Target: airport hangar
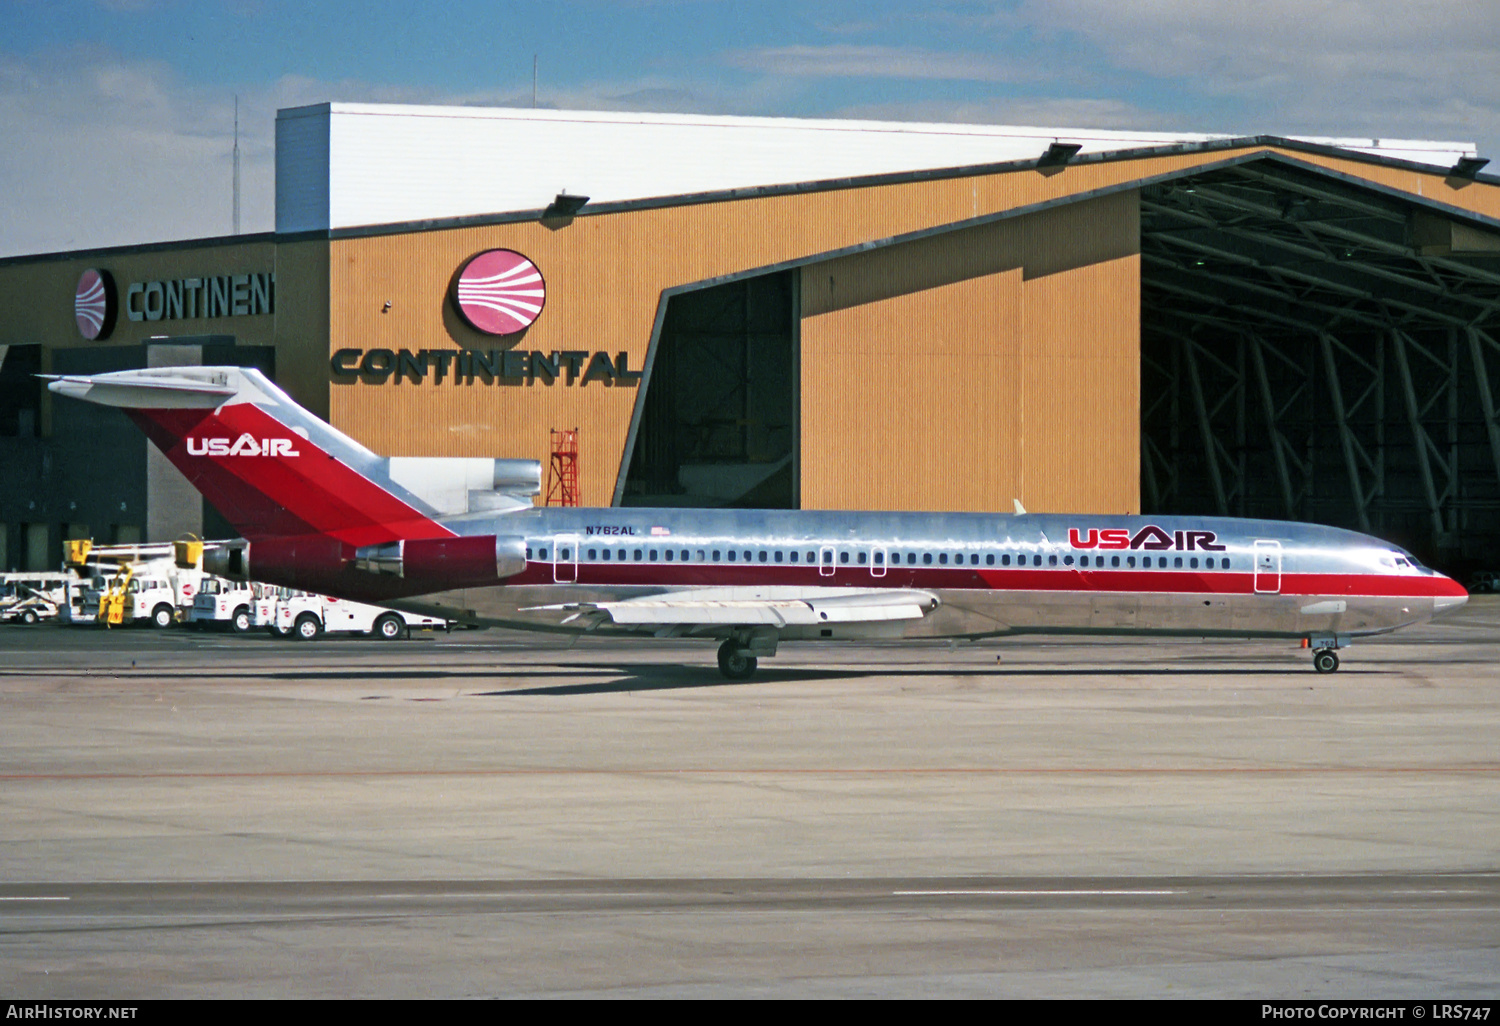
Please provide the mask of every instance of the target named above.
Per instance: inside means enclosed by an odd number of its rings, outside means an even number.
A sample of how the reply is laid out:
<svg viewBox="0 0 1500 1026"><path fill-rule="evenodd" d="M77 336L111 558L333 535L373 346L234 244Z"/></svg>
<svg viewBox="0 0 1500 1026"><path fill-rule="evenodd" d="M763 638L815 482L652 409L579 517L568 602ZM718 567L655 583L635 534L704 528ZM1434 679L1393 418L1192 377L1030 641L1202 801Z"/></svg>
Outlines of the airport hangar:
<svg viewBox="0 0 1500 1026"><path fill-rule="evenodd" d="M230 533L223 519L114 411L54 399L33 376L191 363L261 366L297 400L382 455L552 457L554 429L577 429L581 504L954 510L1200 513L1319 521L1382 534L1449 568L1500 562L1500 184L1466 143L1171 135L973 126L322 103L277 114L275 232L0 259L0 548L6 568L53 567L64 536L129 541Z"/></svg>

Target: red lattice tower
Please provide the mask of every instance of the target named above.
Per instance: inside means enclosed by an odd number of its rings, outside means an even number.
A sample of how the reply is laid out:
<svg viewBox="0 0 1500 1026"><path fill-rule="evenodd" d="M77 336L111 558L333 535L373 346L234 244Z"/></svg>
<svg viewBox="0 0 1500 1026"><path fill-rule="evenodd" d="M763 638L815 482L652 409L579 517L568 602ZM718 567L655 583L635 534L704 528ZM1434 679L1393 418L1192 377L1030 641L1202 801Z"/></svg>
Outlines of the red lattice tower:
<svg viewBox="0 0 1500 1026"><path fill-rule="evenodd" d="M579 505L577 427L573 429L551 429L551 457L545 506L575 507Z"/></svg>

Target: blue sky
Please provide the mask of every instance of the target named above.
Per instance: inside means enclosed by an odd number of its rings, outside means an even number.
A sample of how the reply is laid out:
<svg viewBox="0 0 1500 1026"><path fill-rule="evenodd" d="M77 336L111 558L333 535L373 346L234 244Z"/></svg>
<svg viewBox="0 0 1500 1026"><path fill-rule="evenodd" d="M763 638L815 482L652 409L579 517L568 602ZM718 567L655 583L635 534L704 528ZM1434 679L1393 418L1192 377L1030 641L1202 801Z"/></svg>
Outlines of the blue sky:
<svg viewBox="0 0 1500 1026"><path fill-rule="evenodd" d="M539 60L539 101L550 107L1022 124L1067 127L1467 140L1500 160L1500 18L1493 0L969 0L965 2L632 0L605 2L431 4L385 2L297 4L265 0L195 3L154 0L0 0L0 177L0 255L220 234L230 230L229 165L233 96L240 95L244 230L268 230L273 216L272 140L276 108L329 100L530 105L533 55Z"/></svg>

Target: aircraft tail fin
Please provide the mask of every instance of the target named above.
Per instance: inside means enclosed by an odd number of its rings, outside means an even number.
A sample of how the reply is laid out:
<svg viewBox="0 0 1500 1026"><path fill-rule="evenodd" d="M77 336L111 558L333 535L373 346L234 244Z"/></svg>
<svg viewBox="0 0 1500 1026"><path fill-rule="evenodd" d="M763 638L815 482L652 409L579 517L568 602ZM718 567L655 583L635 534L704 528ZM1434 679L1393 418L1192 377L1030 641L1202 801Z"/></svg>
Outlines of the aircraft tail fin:
<svg viewBox="0 0 1500 1026"><path fill-rule="evenodd" d="M50 377L48 388L61 395L121 408L246 539L321 535L358 547L398 541L451 537L455 533L438 521L443 516L530 506L527 496L540 490L540 464L532 460L386 458L377 455L301 407L257 369L231 367L178 367Z"/></svg>

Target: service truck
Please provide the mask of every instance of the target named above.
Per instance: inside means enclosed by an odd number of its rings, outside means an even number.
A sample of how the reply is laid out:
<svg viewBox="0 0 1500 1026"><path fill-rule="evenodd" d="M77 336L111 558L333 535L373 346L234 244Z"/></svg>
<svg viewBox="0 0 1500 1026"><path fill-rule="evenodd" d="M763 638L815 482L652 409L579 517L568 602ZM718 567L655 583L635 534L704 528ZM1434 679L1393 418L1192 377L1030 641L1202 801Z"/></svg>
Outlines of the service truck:
<svg viewBox="0 0 1500 1026"><path fill-rule="evenodd" d="M89 540L71 540L65 543L65 561L78 573L92 576L93 587L83 590L82 608L74 611L73 619L76 623L94 612L96 621L110 626L137 623L148 623L159 628L170 626L191 606L205 574L195 565L178 565L172 543L133 545L94 545Z"/></svg>
<svg viewBox="0 0 1500 1026"><path fill-rule="evenodd" d="M302 592L295 592L277 600L277 626L281 633L303 641L315 640L325 633L360 633L384 640L394 640L407 636L412 627L451 629L451 622L443 619L396 611L346 600Z"/></svg>
<svg viewBox="0 0 1500 1026"><path fill-rule="evenodd" d="M211 576L205 576L200 584L186 620L190 626L202 627L213 626L226 627L236 633L247 633L254 624L255 605L261 594L272 589L266 585Z"/></svg>

